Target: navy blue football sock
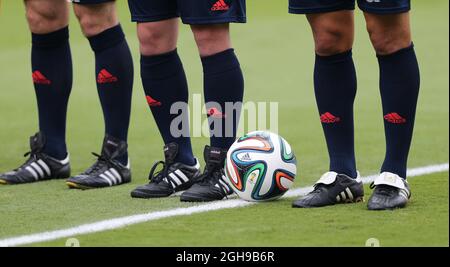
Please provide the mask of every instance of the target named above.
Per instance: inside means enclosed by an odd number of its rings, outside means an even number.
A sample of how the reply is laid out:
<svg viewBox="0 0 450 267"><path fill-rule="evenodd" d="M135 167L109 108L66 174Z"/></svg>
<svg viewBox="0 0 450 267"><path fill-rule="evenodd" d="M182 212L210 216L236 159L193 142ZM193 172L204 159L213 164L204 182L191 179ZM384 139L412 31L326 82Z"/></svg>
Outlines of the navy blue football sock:
<svg viewBox="0 0 450 267"><path fill-rule="evenodd" d="M108 29L97 35L88 38L91 46L95 54L96 66L96 77L98 92L102 106L105 124L105 134L126 142L127 140L130 117L132 96L133 78L133 63L131 54L123 32L121 26L119 25ZM124 155L122 158L118 159L122 164L127 164L128 159L128 155Z"/></svg>
<svg viewBox="0 0 450 267"><path fill-rule="evenodd" d="M204 73L204 95L210 127L210 141L212 147L227 149L232 145L236 138L236 135L242 103L244 91L244 80L242 71L238 60L232 48L211 56L203 57L202 61Z"/></svg>
<svg viewBox="0 0 450 267"><path fill-rule="evenodd" d="M380 90L382 99L386 140L386 156L381 171L385 171L394 173L405 179L406 177L407 161L412 138L420 84L420 77L419 68L413 45L389 55L378 56L380 71Z"/></svg>
<svg viewBox="0 0 450 267"><path fill-rule="evenodd" d="M34 84L38 107L40 132L45 136L46 144L43 152L54 158L62 160L67 157L67 151L65 139L67 106L72 86L72 62L69 41L69 33L68 26L57 31L46 34L32 34L32 76Z"/></svg>
<svg viewBox="0 0 450 267"><path fill-rule="evenodd" d="M180 111L176 114L170 114L171 107L174 103L181 102L187 105L189 97L188 94L188 85L182 63L176 50L165 54L150 56L141 55L141 77L148 104L149 105L159 130L165 144L174 143L178 144L178 153L175 161L189 165L193 165L196 163L193 155L190 137L189 123L189 116L187 110ZM171 130L171 124L176 118L185 123L178 126L173 133Z"/></svg>
<svg viewBox="0 0 450 267"><path fill-rule="evenodd" d="M314 75L315 93L323 129L327 143L330 160L330 171L334 171L338 173L342 173L354 178L357 176L354 148L354 133L353 106L357 88L356 73L351 50L343 53L330 56L322 56L316 55Z"/></svg>

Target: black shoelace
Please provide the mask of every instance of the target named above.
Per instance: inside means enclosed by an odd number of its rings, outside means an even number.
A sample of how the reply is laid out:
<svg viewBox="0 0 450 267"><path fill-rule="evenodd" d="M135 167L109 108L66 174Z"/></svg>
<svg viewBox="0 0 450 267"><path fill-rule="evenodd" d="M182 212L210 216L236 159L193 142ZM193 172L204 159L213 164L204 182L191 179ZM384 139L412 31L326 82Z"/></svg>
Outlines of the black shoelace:
<svg viewBox="0 0 450 267"><path fill-rule="evenodd" d="M218 184L221 190L225 193L225 197L227 198L228 188L227 188L221 183L219 181L222 177L222 169L223 167L219 164L213 163L211 164L207 164L207 165L204 172L201 176L198 177L199 184L202 185L210 185L214 186Z"/></svg>
<svg viewBox="0 0 450 267"><path fill-rule="evenodd" d="M159 162L155 162L150 171L149 178L150 182L159 183L163 180L164 177L167 177L168 171L168 165L163 161L157 161ZM161 165L163 166L162 170L158 171L156 171L156 170L159 165Z"/></svg>
<svg viewBox="0 0 450 267"><path fill-rule="evenodd" d="M174 162L166 161L168 162L161 161L157 161L159 162L155 162L150 171L149 177L150 183L157 183L166 182L170 185L169 179L170 179L168 174L169 174L170 167L174 164ZM160 164L164 167L161 170L157 171L156 170ZM165 177L168 180L164 180Z"/></svg>
<svg viewBox="0 0 450 267"><path fill-rule="evenodd" d="M17 171L28 166L32 163L38 161L39 158L41 158L41 152L37 150L32 150L30 151L25 153L24 156L25 157L29 157L26 161L26 162L16 169L13 171Z"/></svg>
<svg viewBox="0 0 450 267"><path fill-rule="evenodd" d="M102 172L105 167L105 166L109 168L120 169L117 163L116 163L111 159L103 156L96 153L92 152L92 156L93 154L97 159L97 161L87 170L82 174L87 175L94 175L100 173L98 172Z"/></svg>

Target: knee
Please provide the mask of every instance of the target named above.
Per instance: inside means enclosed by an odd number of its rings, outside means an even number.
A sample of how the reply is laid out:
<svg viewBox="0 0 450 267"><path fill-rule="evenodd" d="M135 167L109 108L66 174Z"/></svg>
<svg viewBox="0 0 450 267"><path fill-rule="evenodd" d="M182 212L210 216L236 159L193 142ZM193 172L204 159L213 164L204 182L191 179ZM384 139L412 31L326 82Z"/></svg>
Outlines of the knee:
<svg viewBox="0 0 450 267"><path fill-rule="evenodd" d="M27 2L26 11L26 16L29 27L31 32L41 34L52 32L62 28L68 25L68 11L65 6L61 6L59 9L58 6L50 7L41 6L33 4L33 2Z"/></svg>
<svg viewBox="0 0 450 267"><path fill-rule="evenodd" d="M207 26L193 26L192 28L197 45L201 56L207 56L215 54L231 48L231 44L228 25L211 25Z"/></svg>
<svg viewBox="0 0 450 267"><path fill-rule="evenodd" d="M371 29L368 29L371 41L376 53L380 55L384 55L391 54L403 48L407 47L411 44L411 40L407 33L398 32L387 29L383 31L379 31Z"/></svg>
<svg viewBox="0 0 450 267"><path fill-rule="evenodd" d="M389 37L375 34L371 35L371 41L374 48L377 54L388 54L392 53L394 49L393 50L394 42Z"/></svg>
<svg viewBox="0 0 450 267"><path fill-rule="evenodd" d="M74 8L75 14L80 24L83 34L87 37L93 36L98 34L110 28L115 26L119 23L115 10L114 6L110 4L102 4L93 6L85 5L87 6L79 5L75 5Z"/></svg>
<svg viewBox="0 0 450 267"><path fill-rule="evenodd" d="M323 56L328 56L338 54L347 51L351 49L353 44L353 38L352 34L348 34L345 30L336 28L325 28L314 34L315 46L316 53Z"/></svg>
<svg viewBox="0 0 450 267"><path fill-rule="evenodd" d="M175 27L171 27L171 25L159 25L159 23L139 23L137 31L140 45L140 50L141 54L147 56L163 54L172 51L176 49L177 41L177 23Z"/></svg>

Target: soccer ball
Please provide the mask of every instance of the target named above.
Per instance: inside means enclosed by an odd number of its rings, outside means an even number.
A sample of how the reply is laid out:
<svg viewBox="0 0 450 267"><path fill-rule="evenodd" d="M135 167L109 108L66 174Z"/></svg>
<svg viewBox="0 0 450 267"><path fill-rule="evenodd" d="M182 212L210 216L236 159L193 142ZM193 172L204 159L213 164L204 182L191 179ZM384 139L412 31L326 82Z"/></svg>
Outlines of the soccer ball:
<svg viewBox="0 0 450 267"><path fill-rule="evenodd" d="M229 150L227 154L225 169L228 184L232 187L235 193L241 198L248 201L266 201L278 199L287 192L293 184L297 170L297 166L296 158L289 144L281 137L276 134L264 131L252 132L236 140Z"/></svg>

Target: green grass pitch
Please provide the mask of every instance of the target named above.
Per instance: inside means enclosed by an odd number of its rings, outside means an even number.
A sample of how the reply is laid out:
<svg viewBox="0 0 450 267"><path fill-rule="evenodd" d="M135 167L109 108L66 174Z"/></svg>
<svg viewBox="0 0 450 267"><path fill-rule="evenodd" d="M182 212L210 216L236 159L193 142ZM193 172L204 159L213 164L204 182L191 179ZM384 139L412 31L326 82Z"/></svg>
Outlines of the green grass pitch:
<svg viewBox="0 0 450 267"><path fill-rule="evenodd" d="M368 212L363 203L310 210L294 210L290 208L291 199L239 208L164 219L99 233L77 236L83 246L346 246L364 246L367 238L378 238L382 246L449 246L448 172L411 178L413 197L408 209L385 212ZM299 172L295 187L310 186L326 169L328 163L326 149L317 115L312 85L312 73L314 58L313 43L309 27L304 16L287 15L287 1L271 0L248 1L248 25L232 25L234 44L244 70L246 82L246 100L279 102L279 132L293 147L299 161ZM25 185L0 187L0 239L72 227L101 220L168 209L193 206L178 201L177 197L155 200L133 200L128 194L136 185L146 183L151 163L162 158L162 142L146 103L139 77L138 43L125 1L118 1L121 20L134 56L136 69L132 119L129 141L133 172L133 182L127 185L100 190L84 191L68 190L63 181L54 181ZM415 134L409 162L410 168L448 162L449 124L448 0L430 1L413 1L412 21L413 37L421 67L422 82ZM2 129L0 133L0 171L5 171L23 164L22 154L28 150L28 137L37 130L36 104L31 80L30 53L30 36L26 25L22 1L4 0L0 12L0 118ZM93 55L86 40L82 36L73 15L71 21L71 41L74 63L74 82L68 117L68 142L74 174L85 170L95 160L89 152L99 150L102 142L103 120L95 86ZM358 72L358 95L356 101L356 149L359 170L365 175L376 173L384 157L384 140L381 104L378 89L378 67L373 49L370 44L361 12L356 10L356 36L354 56ZM191 32L187 26L182 26L179 43L179 50L188 76L191 94L202 92L202 74L200 62ZM195 154L200 157L208 138L193 138ZM65 239L33 244L39 246L64 246Z"/></svg>

